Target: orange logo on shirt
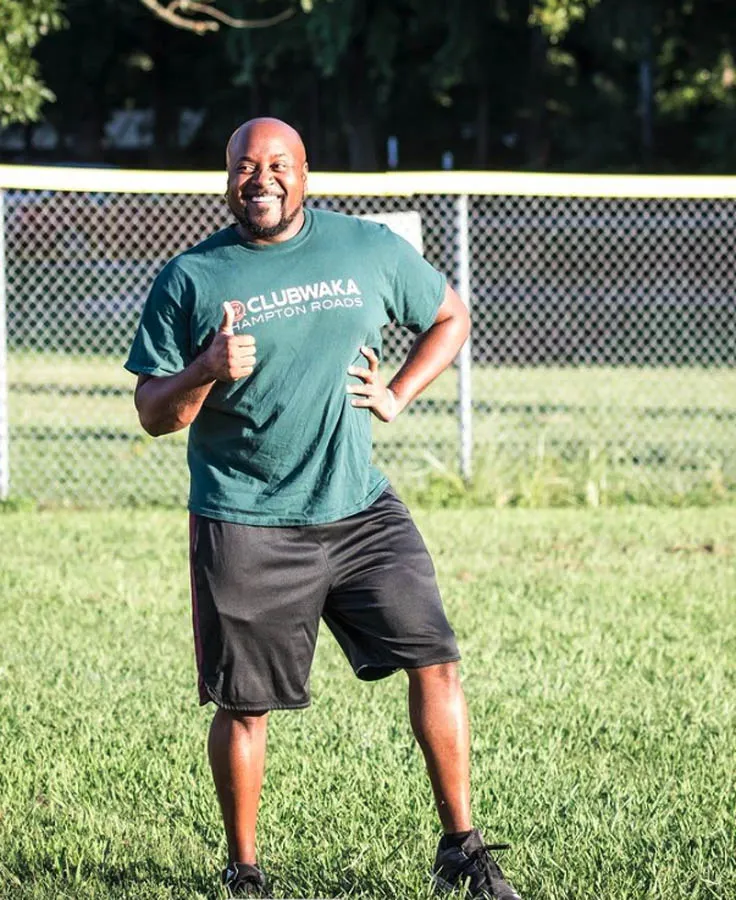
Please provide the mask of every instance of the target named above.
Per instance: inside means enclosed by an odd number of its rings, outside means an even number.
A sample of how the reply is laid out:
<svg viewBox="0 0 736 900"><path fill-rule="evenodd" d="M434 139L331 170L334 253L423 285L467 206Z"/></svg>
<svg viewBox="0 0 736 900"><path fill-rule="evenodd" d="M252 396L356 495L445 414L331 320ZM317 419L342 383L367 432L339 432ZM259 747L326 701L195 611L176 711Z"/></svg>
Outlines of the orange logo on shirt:
<svg viewBox="0 0 736 900"><path fill-rule="evenodd" d="M230 303L233 309L234 313L234 322L237 322L243 319L246 311L243 303L237 300L231 300Z"/></svg>

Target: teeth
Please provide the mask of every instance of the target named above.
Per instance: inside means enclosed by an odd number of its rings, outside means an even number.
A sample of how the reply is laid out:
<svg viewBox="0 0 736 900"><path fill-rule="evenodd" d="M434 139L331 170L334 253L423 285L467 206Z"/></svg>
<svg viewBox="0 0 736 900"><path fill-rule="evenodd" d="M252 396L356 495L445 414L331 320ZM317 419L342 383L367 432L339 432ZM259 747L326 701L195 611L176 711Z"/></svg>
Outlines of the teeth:
<svg viewBox="0 0 736 900"><path fill-rule="evenodd" d="M267 203L276 202L279 198L275 195L261 195L259 196L255 196L248 198L249 201L259 203Z"/></svg>

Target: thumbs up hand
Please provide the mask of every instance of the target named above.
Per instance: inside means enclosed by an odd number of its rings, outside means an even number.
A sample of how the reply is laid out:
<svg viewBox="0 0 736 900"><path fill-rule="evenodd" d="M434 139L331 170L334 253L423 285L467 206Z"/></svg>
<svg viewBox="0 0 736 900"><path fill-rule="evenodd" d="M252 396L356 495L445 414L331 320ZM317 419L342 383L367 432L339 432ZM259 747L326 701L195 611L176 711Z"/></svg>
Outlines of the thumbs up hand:
<svg viewBox="0 0 736 900"><path fill-rule="evenodd" d="M217 332L209 346L202 355L201 360L210 378L220 381L232 382L250 375L255 367L256 357L255 339L251 334L235 335L233 331L235 312L231 303L225 302L223 306L223 317Z"/></svg>
<svg viewBox="0 0 736 900"><path fill-rule="evenodd" d="M234 310L231 303L225 302L223 305L224 313L222 321L218 330L221 334L233 335L234 314Z"/></svg>

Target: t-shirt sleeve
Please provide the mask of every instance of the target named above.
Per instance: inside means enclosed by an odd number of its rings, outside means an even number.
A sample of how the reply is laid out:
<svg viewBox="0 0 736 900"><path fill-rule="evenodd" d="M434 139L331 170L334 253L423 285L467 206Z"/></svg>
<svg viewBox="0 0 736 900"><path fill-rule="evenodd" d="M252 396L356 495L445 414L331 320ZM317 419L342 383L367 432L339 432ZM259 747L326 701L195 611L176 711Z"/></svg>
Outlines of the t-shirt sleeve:
<svg viewBox="0 0 736 900"><path fill-rule="evenodd" d="M187 285L186 279L170 263L159 273L152 286L143 309L140 322L124 367L133 373L165 376L178 373L191 363L194 357L191 346L190 320Z"/></svg>
<svg viewBox="0 0 736 900"><path fill-rule="evenodd" d="M394 251L395 267L393 278L391 296L387 305L387 312L391 320L408 328L415 333L426 331L434 323L438 310L444 299L447 280L445 275L434 268L403 238L393 232L389 232Z"/></svg>

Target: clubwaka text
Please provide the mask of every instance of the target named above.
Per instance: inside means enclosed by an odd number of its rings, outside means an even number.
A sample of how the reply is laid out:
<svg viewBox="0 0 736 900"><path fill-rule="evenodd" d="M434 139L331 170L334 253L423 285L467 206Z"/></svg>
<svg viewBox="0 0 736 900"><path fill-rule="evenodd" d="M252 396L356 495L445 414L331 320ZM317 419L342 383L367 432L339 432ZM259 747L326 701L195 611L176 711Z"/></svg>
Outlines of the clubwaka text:
<svg viewBox="0 0 736 900"><path fill-rule="evenodd" d="M342 308L358 308L364 306L360 289L355 280L350 278L315 282L305 285L291 287L252 296L246 301L231 301L236 309L236 331L271 320Z"/></svg>

